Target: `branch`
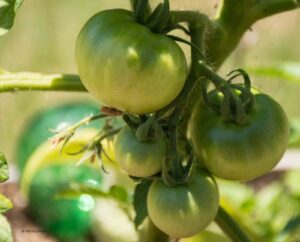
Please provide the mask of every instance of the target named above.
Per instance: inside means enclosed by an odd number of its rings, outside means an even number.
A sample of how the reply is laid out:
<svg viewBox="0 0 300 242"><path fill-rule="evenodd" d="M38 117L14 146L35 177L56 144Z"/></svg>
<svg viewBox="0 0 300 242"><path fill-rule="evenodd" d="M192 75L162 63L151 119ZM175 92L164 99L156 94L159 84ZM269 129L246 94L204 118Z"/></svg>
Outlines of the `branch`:
<svg viewBox="0 0 300 242"><path fill-rule="evenodd" d="M237 242L251 242L251 241L241 228L231 216L227 213L225 209L220 206L218 213L215 219L215 221L222 230L232 241Z"/></svg>
<svg viewBox="0 0 300 242"><path fill-rule="evenodd" d="M86 90L81 81L78 75L64 74L56 74L46 75L38 73L21 72L19 73L12 73L0 70L0 93L6 92L25 91L39 91L43 90L52 91L80 91L82 92Z"/></svg>
<svg viewBox="0 0 300 242"><path fill-rule="evenodd" d="M236 48L245 32L257 21L275 14L295 9L300 7L300 0L227 0L223 0L220 4L215 20L214 30L209 30L206 40L209 58L214 65L215 69L218 69L227 58L233 51Z"/></svg>
<svg viewBox="0 0 300 242"><path fill-rule="evenodd" d="M171 11L170 16L170 20L173 26L174 25L184 22L195 25L196 24L200 24L198 25L203 26L203 23L209 23L210 20L209 19L206 15L196 11Z"/></svg>
<svg viewBox="0 0 300 242"><path fill-rule="evenodd" d="M260 0L255 6L253 16L255 17L253 21L256 21L260 19L268 17L275 14L281 13L285 11L289 11L300 7L300 0Z"/></svg>

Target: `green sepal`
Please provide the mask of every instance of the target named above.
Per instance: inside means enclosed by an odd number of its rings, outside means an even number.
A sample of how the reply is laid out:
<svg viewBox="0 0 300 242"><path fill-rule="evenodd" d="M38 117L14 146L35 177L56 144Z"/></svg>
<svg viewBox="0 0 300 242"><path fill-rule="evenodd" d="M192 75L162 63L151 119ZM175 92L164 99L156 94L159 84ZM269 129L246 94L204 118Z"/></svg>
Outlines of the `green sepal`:
<svg viewBox="0 0 300 242"><path fill-rule="evenodd" d="M236 115L235 119L236 123L240 124L244 124L246 122L247 116L245 109L239 97L233 94L232 96L234 100L236 109Z"/></svg>
<svg viewBox="0 0 300 242"><path fill-rule="evenodd" d="M134 17L137 23L143 24L145 23L145 19L149 16L150 8L149 4L149 0L137 0L133 2Z"/></svg>
<svg viewBox="0 0 300 242"><path fill-rule="evenodd" d="M160 10L160 15L157 16L157 23L151 30L155 33L163 33L164 31L167 27L170 17L170 7L169 0L164 0L161 11Z"/></svg>
<svg viewBox="0 0 300 242"><path fill-rule="evenodd" d="M152 115L147 121L140 125L136 131L136 136L139 141L144 142L151 141L149 142L154 142L158 141L161 137L162 133L162 130L160 126L155 120L155 115Z"/></svg>
<svg viewBox="0 0 300 242"><path fill-rule="evenodd" d="M232 120L231 109L231 92L230 87L225 88L225 90L223 92L224 97L221 106L221 113L223 120L223 121L227 122Z"/></svg>
<svg viewBox="0 0 300 242"><path fill-rule="evenodd" d="M129 128L135 132L138 129L139 125L139 119L135 116L130 114L125 113L122 117L123 121L127 124Z"/></svg>
<svg viewBox="0 0 300 242"><path fill-rule="evenodd" d="M157 6L149 17L146 21L145 25L151 30L153 30L159 23L161 19L161 15L163 10L163 3L161 3L158 5Z"/></svg>

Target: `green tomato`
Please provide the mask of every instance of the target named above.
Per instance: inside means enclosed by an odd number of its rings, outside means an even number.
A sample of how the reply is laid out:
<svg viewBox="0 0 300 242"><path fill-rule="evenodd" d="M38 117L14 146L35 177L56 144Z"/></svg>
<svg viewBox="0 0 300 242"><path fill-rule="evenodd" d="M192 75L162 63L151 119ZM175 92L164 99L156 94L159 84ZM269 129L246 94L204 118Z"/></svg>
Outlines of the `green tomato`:
<svg viewBox="0 0 300 242"><path fill-rule="evenodd" d="M247 114L247 122L242 125L230 122L223 122L221 116L207 108L201 100L195 107L190 124L190 133L196 154L210 172L218 177L231 180L251 180L266 173L276 166L286 150L289 138L289 126L287 117L284 111L276 101L266 94L255 93L255 103L251 110ZM212 99L220 101L221 96L217 96L216 91L209 94Z"/></svg>
<svg viewBox="0 0 300 242"><path fill-rule="evenodd" d="M76 60L79 74L83 83L88 90L97 100L106 105L123 111L137 114L150 113L162 108L173 101L183 88L187 74L187 64L183 51L174 41L163 35L152 33L149 29L142 25L135 22L132 13L126 10L118 9L101 11L91 18L85 25L78 36L76 46Z"/></svg>
<svg viewBox="0 0 300 242"><path fill-rule="evenodd" d="M100 185L102 182L102 177L99 171L84 165L77 167L71 164L57 165L50 165L40 170L35 175L32 180L29 193L28 210L30 215L45 231L59 238L63 241L79 241L79 237L85 237L90 232L91 220L91 213L94 206L94 199L88 195L81 195L77 198L67 199L56 199L54 196L62 189L72 182L83 183L90 183Z"/></svg>
<svg viewBox="0 0 300 242"><path fill-rule="evenodd" d="M159 172L162 167L162 163L165 158L167 150L166 140L163 136L156 142L142 142L137 139L135 133L130 128L126 126L119 133L116 138L115 143L115 159L119 164L122 170L132 176L139 177L146 177L151 176Z"/></svg>
<svg viewBox="0 0 300 242"><path fill-rule="evenodd" d="M180 185L173 187L169 187L161 181L155 181L150 187L147 198L147 204L149 217L157 228L174 238L178 238L189 237L195 235L208 226L214 219L217 213L219 205L219 194L216 182L205 171L198 169L194 175L193 179L186 185Z"/></svg>
<svg viewBox="0 0 300 242"><path fill-rule="evenodd" d="M73 124L77 122L83 118L90 115L99 113L100 111L99 105L93 103L87 102L75 102L61 105L46 109L39 112L34 116L31 119L27 124L20 138L19 143L17 147L16 154L16 158L20 171L23 172L26 162L29 157L38 146L49 138L54 135L48 129L55 129L53 130L61 129L69 125ZM103 120L98 120L85 127L89 127L100 128L103 124Z"/></svg>

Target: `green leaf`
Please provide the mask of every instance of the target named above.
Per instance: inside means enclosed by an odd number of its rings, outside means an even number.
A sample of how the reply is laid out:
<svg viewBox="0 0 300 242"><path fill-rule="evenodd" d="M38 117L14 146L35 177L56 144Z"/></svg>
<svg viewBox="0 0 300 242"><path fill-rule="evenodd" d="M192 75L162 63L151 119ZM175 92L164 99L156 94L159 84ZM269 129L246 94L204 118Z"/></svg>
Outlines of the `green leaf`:
<svg viewBox="0 0 300 242"><path fill-rule="evenodd" d="M12 208L13 206L12 202L7 198L4 195L0 194L0 213L3 213Z"/></svg>
<svg viewBox="0 0 300 242"><path fill-rule="evenodd" d="M283 232L287 234L290 234L297 229L299 229L300 223L300 217L299 215L295 215L295 217L291 218L288 222L284 228Z"/></svg>
<svg viewBox="0 0 300 242"><path fill-rule="evenodd" d="M9 176L8 165L6 160L3 154L0 151L0 183L4 182L4 181L8 180Z"/></svg>
<svg viewBox="0 0 300 242"><path fill-rule="evenodd" d="M6 218L6 217L1 214L0 215L0 236L1 242L13 242L12 232L11 227Z"/></svg>
<svg viewBox="0 0 300 242"><path fill-rule="evenodd" d="M134 222L136 229L141 225L144 220L148 215L147 204L147 196L150 186L152 183L152 181L148 180L144 180L136 186L134 194L134 199L133 204L136 215L134 219Z"/></svg>
<svg viewBox="0 0 300 242"><path fill-rule="evenodd" d="M282 79L288 81L290 81L300 83L300 64L298 63L289 62L287 63L281 63L273 65L260 67L248 68L249 73L257 76L268 77Z"/></svg>
<svg viewBox="0 0 300 242"><path fill-rule="evenodd" d="M114 185L114 186L111 187L109 193L110 197L111 197L120 202L124 203L128 203L129 198L128 195L127 190L123 187Z"/></svg>
<svg viewBox="0 0 300 242"><path fill-rule="evenodd" d="M4 35L5 34L11 29L13 25L16 12L23 2L23 0L0 0L0 36Z"/></svg>

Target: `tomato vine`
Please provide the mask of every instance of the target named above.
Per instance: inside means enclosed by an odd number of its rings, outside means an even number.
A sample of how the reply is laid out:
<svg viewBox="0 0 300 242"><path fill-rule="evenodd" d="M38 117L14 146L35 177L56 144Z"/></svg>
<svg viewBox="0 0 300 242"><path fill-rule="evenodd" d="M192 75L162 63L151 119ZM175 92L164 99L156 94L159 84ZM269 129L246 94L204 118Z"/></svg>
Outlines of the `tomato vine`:
<svg viewBox="0 0 300 242"><path fill-rule="evenodd" d="M298 8L300 2L295 0L239 1L223 0L219 5L215 19L208 18L205 14L195 11L172 11L168 0L164 0L153 9L148 0L131 0L132 11L122 10L108 10L97 15L90 20L79 35L76 51L76 57L80 76L63 74L49 75L30 73L11 73L0 69L0 92L30 90L89 91L100 101L108 106L107 110L117 116L121 116L128 127L122 129L110 127L98 133L91 142L76 154L88 151L91 152L89 158L97 156L100 160L103 151L101 141L117 135L117 159L131 152L132 156L123 160L123 168L132 178L143 182L147 181L147 188L152 193L158 187L171 193L177 189L184 194L195 180L199 181L212 197L217 204L218 194L217 187L209 187L210 183L206 181L212 179L195 168L197 163L215 147L197 147L197 138L187 136L195 107L201 98L207 108L218 114L218 119L222 118L222 126L225 122L244 128L248 118L259 102L255 98L249 76L245 71L238 69L230 72L227 78L223 78L216 73L219 68L237 46L245 32L257 21L274 14ZM152 37L164 47L162 52L153 49L151 58L162 63L145 68L150 53L144 48L132 51L135 58L131 67L139 60L144 69L134 76L132 70L127 69L128 60L121 49L114 60L111 56L111 48L118 45L110 45L113 38L117 42L126 21L144 34L144 42ZM215 220L230 238L237 242L251 241L221 206L217 215L213 213L209 217L210 221L216 216ZM146 166L158 159L161 164L147 172L140 171L140 153L132 154L136 147L164 145L166 139L167 144L158 157L150 157ZM54 138L54 143L63 142L63 148L79 127L100 118L109 118L110 114L106 113L86 118L58 133ZM287 143L288 127L284 112L271 99L269 106L274 105L282 121L277 131L282 131L282 146L273 145L280 150L277 161ZM140 84L144 80L148 81L152 79L157 80L153 94L145 89L151 85L147 84L137 91L129 94L131 98L124 100L117 95L121 92L131 91L131 87ZM174 41L182 42L190 45L191 59L189 73L187 73L186 61L181 50ZM176 226L161 226L163 230L175 236L192 235L198 228L191 232L178 231ZM160 226L154 203L159 202L157 195L148 199L153 217ZM117 93L110 92L126 84L120 82L120 75L125 75L128 81L135 81ZM103 29L109 29L106 36L101 31L97 33L98 42L89 36L92 31L95 35L95 25ZM172 90L168 98L154 96L161 89L169 90L175 86L177 90ZM184 39L167 34L174 29L182 30L187 37ZM186 214L190 215L185 220L196 224L194 211L187 206ZM136 37L136 31L130 37L127 30L128 43L123 45L126 52ZM146 98L149 105L145 107L134 105L140 97ZM244 80L242 84L234 84L232 80L241 75ZM137 228L147 214L143 207L143 215L137 219ZM170 50L167 60L161 58L166 48ZM218 104L209 98L218 98L219 93L223 98ZM168 197L160 207L168 209ZM211 82L214 87L213 92L208 92L207 87ZM117 73L115 66L109 64L121 65L121 72ZM153 149L143 150L149 157ZM173 70L166 68L171 63L175 63ZM217 173L206 164L208 170L217 175ZM126 148L124 139L132 144ZM99 76L106 80L102 83L98 80ZM177 223L180 216L174 212ZM198 202L202 201L202 197L197 195ZM107 83L115 86L107 88ZM195 178L195 169L197 174L202 174ZM129 166L134 162L134 169ZM11 18L9 28L13 25ZM250 178L242 176L241 180ZM165 64L164 71L160 66ZM102 58L101 66L98 58ZM146 191L143 196L148 196ZM253 174L252 178L259 174Z"/></svg>

